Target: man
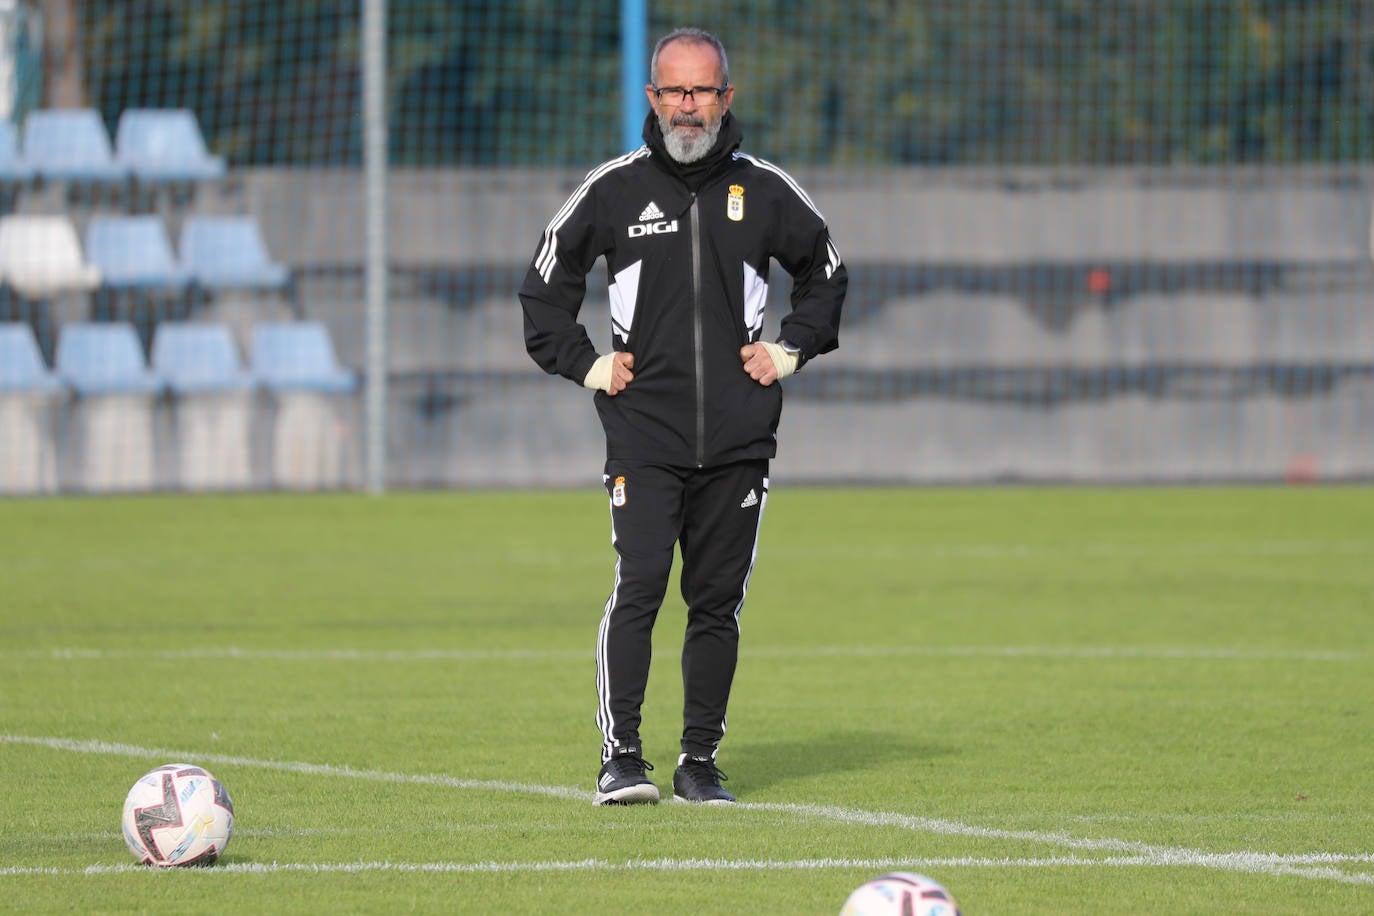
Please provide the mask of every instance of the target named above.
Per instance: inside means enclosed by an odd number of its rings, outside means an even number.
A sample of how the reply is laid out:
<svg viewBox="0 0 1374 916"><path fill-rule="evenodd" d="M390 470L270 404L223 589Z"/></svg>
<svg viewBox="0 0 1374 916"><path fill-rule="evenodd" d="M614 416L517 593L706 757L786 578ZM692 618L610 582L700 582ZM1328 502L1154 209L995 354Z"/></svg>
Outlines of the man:
<svg viewBox="0 0 1374 916"><path fill-rule="evenodd" d="M737 659L739 617L753 564L782 403L779 381L819 354L835 349L847 274L820 213L793 179L775 166L737 151L743 134L730 111L733 95L725 50L714 34L681 28L661 38L653 52L643 147L595 167L548 224L520 292L528 353L542 368L592 388L607 442L605 473L617 562L597 641L598 724L603 736L602 763L593 804L656 803L660 792L649 779L639 734L654 622L667 590L675 547L682 551L680 589L689 611L682 657L684 705L681 753L673 779L675 799L716 804L734 803L715 762ZM606 259L614 350L600 355L577 319L584 298L586 276L598 258ZM779 341L761 342L770 257L794 277L790 313L782 319Z"/></svg>

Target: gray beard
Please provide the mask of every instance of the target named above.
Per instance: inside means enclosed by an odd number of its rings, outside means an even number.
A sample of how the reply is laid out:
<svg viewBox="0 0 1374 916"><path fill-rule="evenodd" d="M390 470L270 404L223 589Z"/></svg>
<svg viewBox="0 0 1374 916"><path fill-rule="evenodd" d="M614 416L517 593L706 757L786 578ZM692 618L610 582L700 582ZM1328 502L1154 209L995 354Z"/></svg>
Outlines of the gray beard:
<svg viewBox="0 0 1374 916"><path fill-rule="evenodd" d="M669 155L676 161L682 164L690 164L703 158L712 148L717 140L723 119L719 118L694 137L685 136L681 131L674 129L670 118L660 118L659 123Z"/></svg>

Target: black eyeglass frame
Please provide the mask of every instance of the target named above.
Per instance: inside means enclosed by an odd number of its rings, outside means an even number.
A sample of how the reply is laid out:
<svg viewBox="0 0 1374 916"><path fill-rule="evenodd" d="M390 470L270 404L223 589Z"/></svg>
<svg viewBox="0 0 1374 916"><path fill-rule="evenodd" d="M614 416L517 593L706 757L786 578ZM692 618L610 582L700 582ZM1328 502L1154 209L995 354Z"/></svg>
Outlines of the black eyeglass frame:
<svg viewBox="0 0 1374 916"><path fill-rule="evenodd" d="M681 93L681 97L674 101L670 99L665 104L680 105L689 98L699 105L709 105L719 103L731 86L697 86L689 88L677 86L659 87L655 86L650 88L660 102L664 102L663 93ZM699 100L694 97L698 93L706 93L704 100Z"/></svg>

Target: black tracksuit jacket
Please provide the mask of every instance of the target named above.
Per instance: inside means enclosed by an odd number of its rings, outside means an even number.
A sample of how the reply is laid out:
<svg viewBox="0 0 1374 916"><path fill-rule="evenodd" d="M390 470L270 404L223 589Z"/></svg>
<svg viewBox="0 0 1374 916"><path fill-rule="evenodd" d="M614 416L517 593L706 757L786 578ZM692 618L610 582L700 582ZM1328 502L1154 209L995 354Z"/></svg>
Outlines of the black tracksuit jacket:
<svg viewBox="0 0 1374 916"><path fill-rule="evenodd" d="M607 264L614 348L634 353L634 381L614 398L598 391L596 404L607 438L607 457L686 467L702 467L775 456L782 397L781 385L761 386L743 371L739 348L760 338L771 258L794 278L790 312L781 321L781 340L800 350L800 363L835 348L848 277L824 220L802 188L779 167L737 151L743 132L730 112L725 113L716 144L704 160L685 166L668 157L657 119L650 113L644 128L645 146L595 167L548 224L520 291L527 351L543 369L581 383L599 354L577 318L586 293L585 277L600 257Z"/></svg>

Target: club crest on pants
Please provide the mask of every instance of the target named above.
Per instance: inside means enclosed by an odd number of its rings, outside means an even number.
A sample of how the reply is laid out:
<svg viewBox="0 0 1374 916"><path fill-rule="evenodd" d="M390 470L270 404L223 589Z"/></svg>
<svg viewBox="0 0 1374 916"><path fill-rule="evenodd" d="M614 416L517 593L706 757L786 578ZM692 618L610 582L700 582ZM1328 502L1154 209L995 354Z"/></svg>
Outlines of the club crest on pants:
<svg viewBox="0 0 1374 916"><path fill-rule="evenodd" d="M615 479L612 494L612 504L616 507L623 507L626 503L627 499L626 494L626 480L624 476L617 476Z"/></svg>

